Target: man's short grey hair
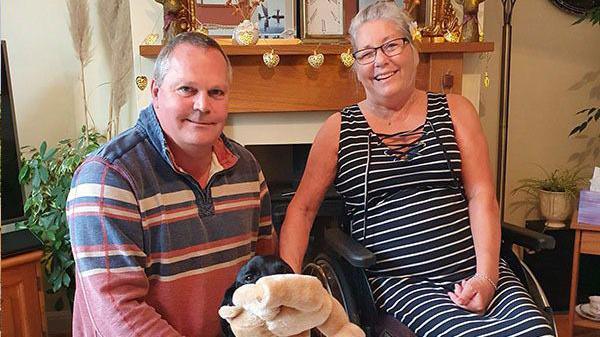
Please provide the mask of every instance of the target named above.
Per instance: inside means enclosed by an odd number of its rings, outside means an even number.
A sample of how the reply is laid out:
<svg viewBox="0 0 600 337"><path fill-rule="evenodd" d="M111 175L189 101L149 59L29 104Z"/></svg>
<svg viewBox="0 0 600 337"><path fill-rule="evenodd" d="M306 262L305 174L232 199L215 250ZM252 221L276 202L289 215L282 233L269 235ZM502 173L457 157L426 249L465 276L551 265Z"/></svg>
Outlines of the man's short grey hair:
<svg viewBox="0 0 600 337"><path fill-rule="evenodd" d="M410 32L410 24L412 20L410 18L403 9L398 6L394 1L387 0L380 0L368 6L360 11L352 20L349 28L349 32L351 39L352 46L356 51L356 34L361 25L372 20L387 20L395 24L399 30L403 32L409 40L412 46L412 36Z"/></svg>
<svg viewBox="0 0 600 337"><path fill-rule="evenodd" d="M171 55L177 46L187 44L200 48L207 49L214 49L219 51L223 56L227 64L228 80L231 83L233 73L231 64L229 59L219 44L213 39L206 35L196 32L185 32L180 34L179 34L170 40L161 50L155 62L153 74L153 78L155 81L157 86L160 87L169 69Z"/></svg>

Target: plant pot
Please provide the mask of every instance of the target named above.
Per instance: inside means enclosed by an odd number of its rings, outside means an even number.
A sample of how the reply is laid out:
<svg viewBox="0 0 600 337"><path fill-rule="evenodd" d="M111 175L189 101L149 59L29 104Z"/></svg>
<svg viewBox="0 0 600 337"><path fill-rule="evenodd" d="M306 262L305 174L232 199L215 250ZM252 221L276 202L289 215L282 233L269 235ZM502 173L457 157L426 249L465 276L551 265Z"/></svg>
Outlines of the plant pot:
<svg viewBox="0 0 600 337"><path fill-rule="evenodd" d="M233 34L232 39L235 44L242 45L253 45L257 43L259 38L259 34L260 32L257 24L252 22L248 20L243 20L234 30Z"/></svg>
<svg viewBox="0 0 600 337"><path fill-rule="evenodd" d="M565 192L552 192L541 190L539 192L540 210L543 217L547 220L545 226L549 228L565 228L566 226L564 220L568 218L572 211L572 205L571 200Z"/></svg>

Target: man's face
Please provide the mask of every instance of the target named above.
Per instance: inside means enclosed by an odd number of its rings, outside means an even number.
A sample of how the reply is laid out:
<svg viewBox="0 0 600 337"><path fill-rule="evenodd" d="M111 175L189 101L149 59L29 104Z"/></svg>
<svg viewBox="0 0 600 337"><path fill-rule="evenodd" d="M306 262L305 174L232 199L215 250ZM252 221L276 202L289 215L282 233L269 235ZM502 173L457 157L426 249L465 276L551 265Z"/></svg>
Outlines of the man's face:
<svg viewBox="0 0 600 337"><path fill-rule="evenodd" d="M176 146L181 149L191 151L199 147L212 146L222 132L227 116L229 93L228 69L225 59L218 50L210 48L204 49L187 44L183 44L176 47L170 57L169 68L159 88L153 80L152 89L153 104L158 119L170 146Z"/></svg>

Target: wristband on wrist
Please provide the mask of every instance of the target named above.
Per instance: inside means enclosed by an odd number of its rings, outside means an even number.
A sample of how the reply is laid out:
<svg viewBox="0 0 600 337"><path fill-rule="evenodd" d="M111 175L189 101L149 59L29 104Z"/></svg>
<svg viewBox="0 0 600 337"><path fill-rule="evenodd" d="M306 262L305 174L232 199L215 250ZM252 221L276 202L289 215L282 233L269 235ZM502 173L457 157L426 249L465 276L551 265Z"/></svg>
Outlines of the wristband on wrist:
<svg viewBox="0 0 600 337"><path fill-rule="evenodd" d="M473 276L473 278L478 278L482 279L486 281L493 287L495 291L497 290L497 286L496 285L487 275L478 273L475 273Z"/></svg>

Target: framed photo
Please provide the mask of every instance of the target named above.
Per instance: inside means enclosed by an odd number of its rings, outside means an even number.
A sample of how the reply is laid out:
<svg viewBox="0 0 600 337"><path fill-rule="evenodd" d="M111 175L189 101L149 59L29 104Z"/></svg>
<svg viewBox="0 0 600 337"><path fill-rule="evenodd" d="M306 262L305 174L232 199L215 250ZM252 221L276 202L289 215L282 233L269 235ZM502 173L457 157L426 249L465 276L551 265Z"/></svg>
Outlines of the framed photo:
<svg viewBox="0 0 600 337"><path fill-rule="evenodd" d="M297 36L297 23L296 4L297 0L264 0L256 9L251 19L252 22L257 22L260 30L260 36L264 38L292 38ZM211 36L231 36L235 27L241 22L240 16L232 15L234 9L226 5L226 0L191 0L195 2L195 14L196 24L201 23L207 27Z"/></svg>
<svg viewBox="0 0 600 337"><path fill-rule="evenodd" d="M349 25L351 20L357 11L357 1L329 0L299 0L299 9L301 24L301 37L304 39L342 39L347 36Z"/></svg>
<svg viewBox="0 0 600 337"><path fill-rule="evenodd" d="M297 36L296 11L296 0L266 0L258 6L252 17L252 22L258 22L260 33L260 37L265 38L293 38Z"/></svg>

